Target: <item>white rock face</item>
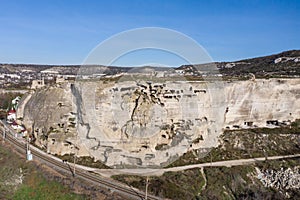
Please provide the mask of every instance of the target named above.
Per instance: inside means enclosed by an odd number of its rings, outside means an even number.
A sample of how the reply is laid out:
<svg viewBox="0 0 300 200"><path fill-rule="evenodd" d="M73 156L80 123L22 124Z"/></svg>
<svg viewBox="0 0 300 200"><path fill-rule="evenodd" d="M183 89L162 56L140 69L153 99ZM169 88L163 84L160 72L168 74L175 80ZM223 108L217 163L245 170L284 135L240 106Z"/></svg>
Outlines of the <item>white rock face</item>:
<svg viewBox="0 0 300 200"><path fill-rule="evenodd" d="M244 81L226 84L225 88L226 100L228 107L228 111L225 122L226 126L231 126L236 125L245 127L245 122L253 122L253 126L261 127L266 126L266 121L277 120L281 122L286 121L284 122L292 121L300 117L300 79L270 79L268 80Z"/></svg>
<svg viewBox="0 0 300 200"><path fill-rule="evenodd" d="M124 81L114 84L94 83L94 82L79 84L73 87L73 94L77 97L76 101L78 117L78 136L91 151L90 152L93 156L104 161L109 165L124 165L158 166L167 164L186 152L190 148L208 148L217 145L217 137L221 132L224 115L219 116L219 108L224 112L225 106L224 102L219 100L225 96L221 95L217 100L216 96L219 92L214 93L213 90L217 89L217 84L213 84L214 88L210 92L206 83L202 82L193 83L181 82L167 82L161 83L143 82L137 83L133 81ZM88 139L88 143L84 142Z"/></svg>
<svg viewBox="0 0 300 200"><path fill-rule="evenodd" d="M262 126L273 126L283 123L288 123L300 117L300 79L294 79L278 80L274 78L269 80L241 81L227 83L222 81L212 82L193 82L181 81L151 82L121 81L116 83L83 81L72 85L67 84L60 88L53 88L45 89L32 96L25 106L24 113L24 122L27 127L33 127L38 138L42 134L41 129L48 134L46 140L41 142L52 154L78 153L79 156L91 156L102 161L108 165L117 167L128 166L153 166L157 167L166 165L174 160L190 149L203 149L213 147L218 144L218 136L222 133L222 129L227 128ZM50 105L40 102L41 98ZM75 150L75 146L80 150Z"/></svg>
<svg viewBox="0 0 300 200"><path fill-rule="evenodd" d="M285 62L290 61L299 62L300 57L281 57L274 60L275 65L276 64L281 62Z"/></svg>

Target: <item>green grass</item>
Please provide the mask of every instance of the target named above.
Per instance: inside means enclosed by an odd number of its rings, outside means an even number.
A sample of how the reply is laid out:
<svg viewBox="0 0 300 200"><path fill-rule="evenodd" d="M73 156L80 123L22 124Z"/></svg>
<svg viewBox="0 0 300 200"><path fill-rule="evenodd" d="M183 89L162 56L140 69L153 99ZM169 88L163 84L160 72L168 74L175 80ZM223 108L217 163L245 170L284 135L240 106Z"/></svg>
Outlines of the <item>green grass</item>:
<svg viewBox="0 0 300 200"><path fill-rule="evenodd" d="M109 169L111 168L100 161L99 160L95 161L94 158L87 156L82 156L80 157L76 157L76 164L82 165L95 168L104 169ZM73 163L74 161L74 154L57 155L57 153L55 156L63 160L67 160L69 163Z"/></svg>
<svg viewBox="0 0 300 200"><path fill-rule="evenodd" d="M0 141L0 199L27 200L48 200L59 199L57 200L85 199L85 196L81 195L75 194L67 187L58 182L54 181L49 181L43 177L43 173L37 169L34 163L30 162L26 162L25 158L22 158L16 154L6 147L2 146L2 141ZM16 183L22 173L23 175L23 179L22 183Z"/></svg>
<svg viewBox="0 0 300 200"><path fill-rule="evenodd" d="M200 171L200 169L195 169L191 170L186 170L180 173L174 172L168 172L164 173L161 177L149 177L149 183L148 190L151 194L167 198L176 199L192 199L198 195L201 191L202 187L205 183ZM145 191L146 181L145 177L126 175L117 175L112 177L121 182L126 183L141 190Z"/></svg>
<svg viewBox="0 0 300 200"><path fill-rule="evenodd" d="M299 159L287 159L283 160L269 161L260 162L250 165L245 166L223 167L210 167L204 168L205 176L207 180L207 186L202 190L205 182L199 169L192 169L179 172L171 172L165 173L160 177L150 177L149 192L154 195L166 198L177 199L221 199L284 199L283 194L287 191L279 191L269 188L265 188L256 177L255 172L255 167L262 169L278 169L299 166ZM259 157L291 154L300 153L300 147L299 143L300 135L300 120L296 120L291 127L282 127L273 129L261 128L241 130L229 130L224 132L220 138L221 142L220 146L211 149L207 149L207 155L202 153L205 157L198 159L196 151L189 151L168 167L170 167L214 161ZM113 176L114 179L145 191L145 185L146 181L145 177L126 175ZM300 192L296 190L288 191L293 199L300 199ZM240 145L235 144L239 142Z"/></svg>
<svg viewBox="0 0 300 200"><path fill-rule="evenodd" d="M200 169L197 168L178 172L169 172L165 173L160 177L149 177L149 185L148 189L149 193L160 197L181 200L188 200L195 199L208 200L213 199L217 200L230 199L284 199L283 193L287 192L291 195L292 199L300 199L300 191L295 190L281 191L277 191L271 188L265 188L256 177L256 172L255 167L262 169L270 169L277 170L281 168L292 168L299 165L299 159L287 159L285 160L269 161L259 162L255 164L245 166L223 167L210 167L204 168L204 171L207 182L205 188L203 188L205 182L202 176ZM146 177L126 175L119 175L117 176L113 176L114 179L140 189L141 190L145 190Z"/></svg>
<svg viewBox="0 0 300 200"><path fill-rule="evenodd" d="M25 200L29 199L34 200L55 200L53 199L60 200L76 200L85 199L84 196L79 195L71 193L69 189L65 187L61 184L57 182L53 181L48 181L40 175L36 174L31 174L26 181L26 184L23 185L19 188L17 190L14 194L12 198L14 200Z"/></svg>

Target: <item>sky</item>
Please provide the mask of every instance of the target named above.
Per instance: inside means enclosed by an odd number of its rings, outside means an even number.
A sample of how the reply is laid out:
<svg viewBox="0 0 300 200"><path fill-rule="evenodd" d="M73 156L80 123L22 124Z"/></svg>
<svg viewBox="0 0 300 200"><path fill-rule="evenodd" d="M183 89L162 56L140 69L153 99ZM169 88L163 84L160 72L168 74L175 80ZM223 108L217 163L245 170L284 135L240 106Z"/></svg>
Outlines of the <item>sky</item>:
<svg viewBox="0 0 300 200"><path fill-rule="evenodd" d="M0 63L63 64L82 64L97 46L117 34L133 29L139 29L145 27L158 27L173 30L184 35L202 46L213 61L233 61L241 59L267 55L293 49L300 49L300 0L267 1L247 0L210 1L192 0L118 0L105 1L63 0L28 0L0 0ZM133 51L121 56L111 64L124 66L151 64L155 63L163 65L178 65L185 64L186 60L169 52L148 49L144 51ZM163 41L175 44L171 39Z"/></svg>

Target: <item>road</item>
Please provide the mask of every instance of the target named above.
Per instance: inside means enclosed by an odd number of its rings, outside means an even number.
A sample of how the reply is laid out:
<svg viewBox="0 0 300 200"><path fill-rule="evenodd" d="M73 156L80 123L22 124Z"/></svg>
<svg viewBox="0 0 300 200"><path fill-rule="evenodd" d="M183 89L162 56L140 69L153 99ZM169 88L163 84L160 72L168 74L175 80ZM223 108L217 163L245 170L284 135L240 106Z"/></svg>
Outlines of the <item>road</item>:
<svg viewBox="0 0 300 200"><path fill-rule="evenodd" d="M92 168L84 167L76 165L75 169L76 173L76 176L89 182L100 186L108 189L113 192L116 192L123 196L127 197L129 199L145 199L145 193L111 179L105 177L101 177L101 176L88 170L90 169L95 170ZM63 163L61 159L57 158L46 153L35 147L31 146L30 149L33 155L33 159L37 159L43 163L59 171L63 171L72 174L73 172L73 163L71 167L68 163ZM26 152L26 144L24 139L14 137L14 131L8 126L0 120L0 124L4 127L6 131L6 135L5 140L13 145L19 151L25 154ZM159 199L161 198L153 196L148 194L147 199L151 200L154 199Z"/></svg>
<svg viewBox="0 0 300 200"><path fill-rule="evenodd" d="M257 162L261 161L265 161L267 159L264 157L259 157L255 158L243 159L232 160L220 161L205 163L188 165L176 167L169 168L155 169L102 169L98 169L93 172L99 173L101 176L109 177L113 175L128 174L136 175L151 176L161 176L163 173L168 172L174 172L186 170L195 168L212 167L220 167L224 166L228 167L242 165L248 165ZM293 154L295 155L274 156L268 157L267 160L274 160L292 158L300 158L300 154Z"/></svg>

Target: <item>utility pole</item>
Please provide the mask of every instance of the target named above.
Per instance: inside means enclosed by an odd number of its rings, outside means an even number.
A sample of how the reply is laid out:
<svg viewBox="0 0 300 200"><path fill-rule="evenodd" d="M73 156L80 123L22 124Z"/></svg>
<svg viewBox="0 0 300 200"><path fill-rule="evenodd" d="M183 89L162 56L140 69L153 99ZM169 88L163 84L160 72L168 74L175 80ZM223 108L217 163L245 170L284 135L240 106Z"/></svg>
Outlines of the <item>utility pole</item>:
<svg viewBox="0 0 300 200"><path fill-rule="evenodd" d="M75 173L76 163L76 159L78 152L79 148L78 147L74 145L75 152L74 153L74 157L73 170L73 175L75 178Z"/></svg>
<svg viewBox="0 0 300 200"><path fill-rule="evenodd" d="M268 150L264 151L265 160L267 161L268 159L268 154L267 154L269 147L269 134L267 134L267 143L266 147L268 147L266 149Z"/></svg>
<svg viewBox="0 0 300 200"><path fill-rule="evenodd" d="M27 160L32 160L32 155L30 149L29 150L30 147L28 135L27 134L26 141L26 154Z"/></svg>
<svg viewBox="0 0 300 200"><path fill-rule="evenodd" d="M209 154L210 154L210 164L212 167L212 159L211 150Z"/></svg>
<svg viewBox="0 0 300 200"><path fill-rule="evenodd" d="M146 179L146 183L145 196L145 200L147 200L148 196L148 191L149 179L147 175Z"/></svg>
<svg viewBox="0 0 300 200"><path fill-rule="evenodd" d="M75 178L75 163L76 157L76 153L74 153L74 158L73 171L73 175Z"/></svg>
<svg viewBox="0 0 300 200"><path fill-rule="evenodd" d="M78 134L76 134L76 146L74 143L74 150L75 150L74 154L74 158L73 173L74 178L75 176L75 168L76 164L75 161L76 163L76 158L79 148L77 146L78 138Z"/></svg>
<svg viewBox="0 0 300 200"><path fill-rule="evenodd" d="M6 136L6 132L5 128L1 129L3 130L3 143L5 140Z"/></svg>

